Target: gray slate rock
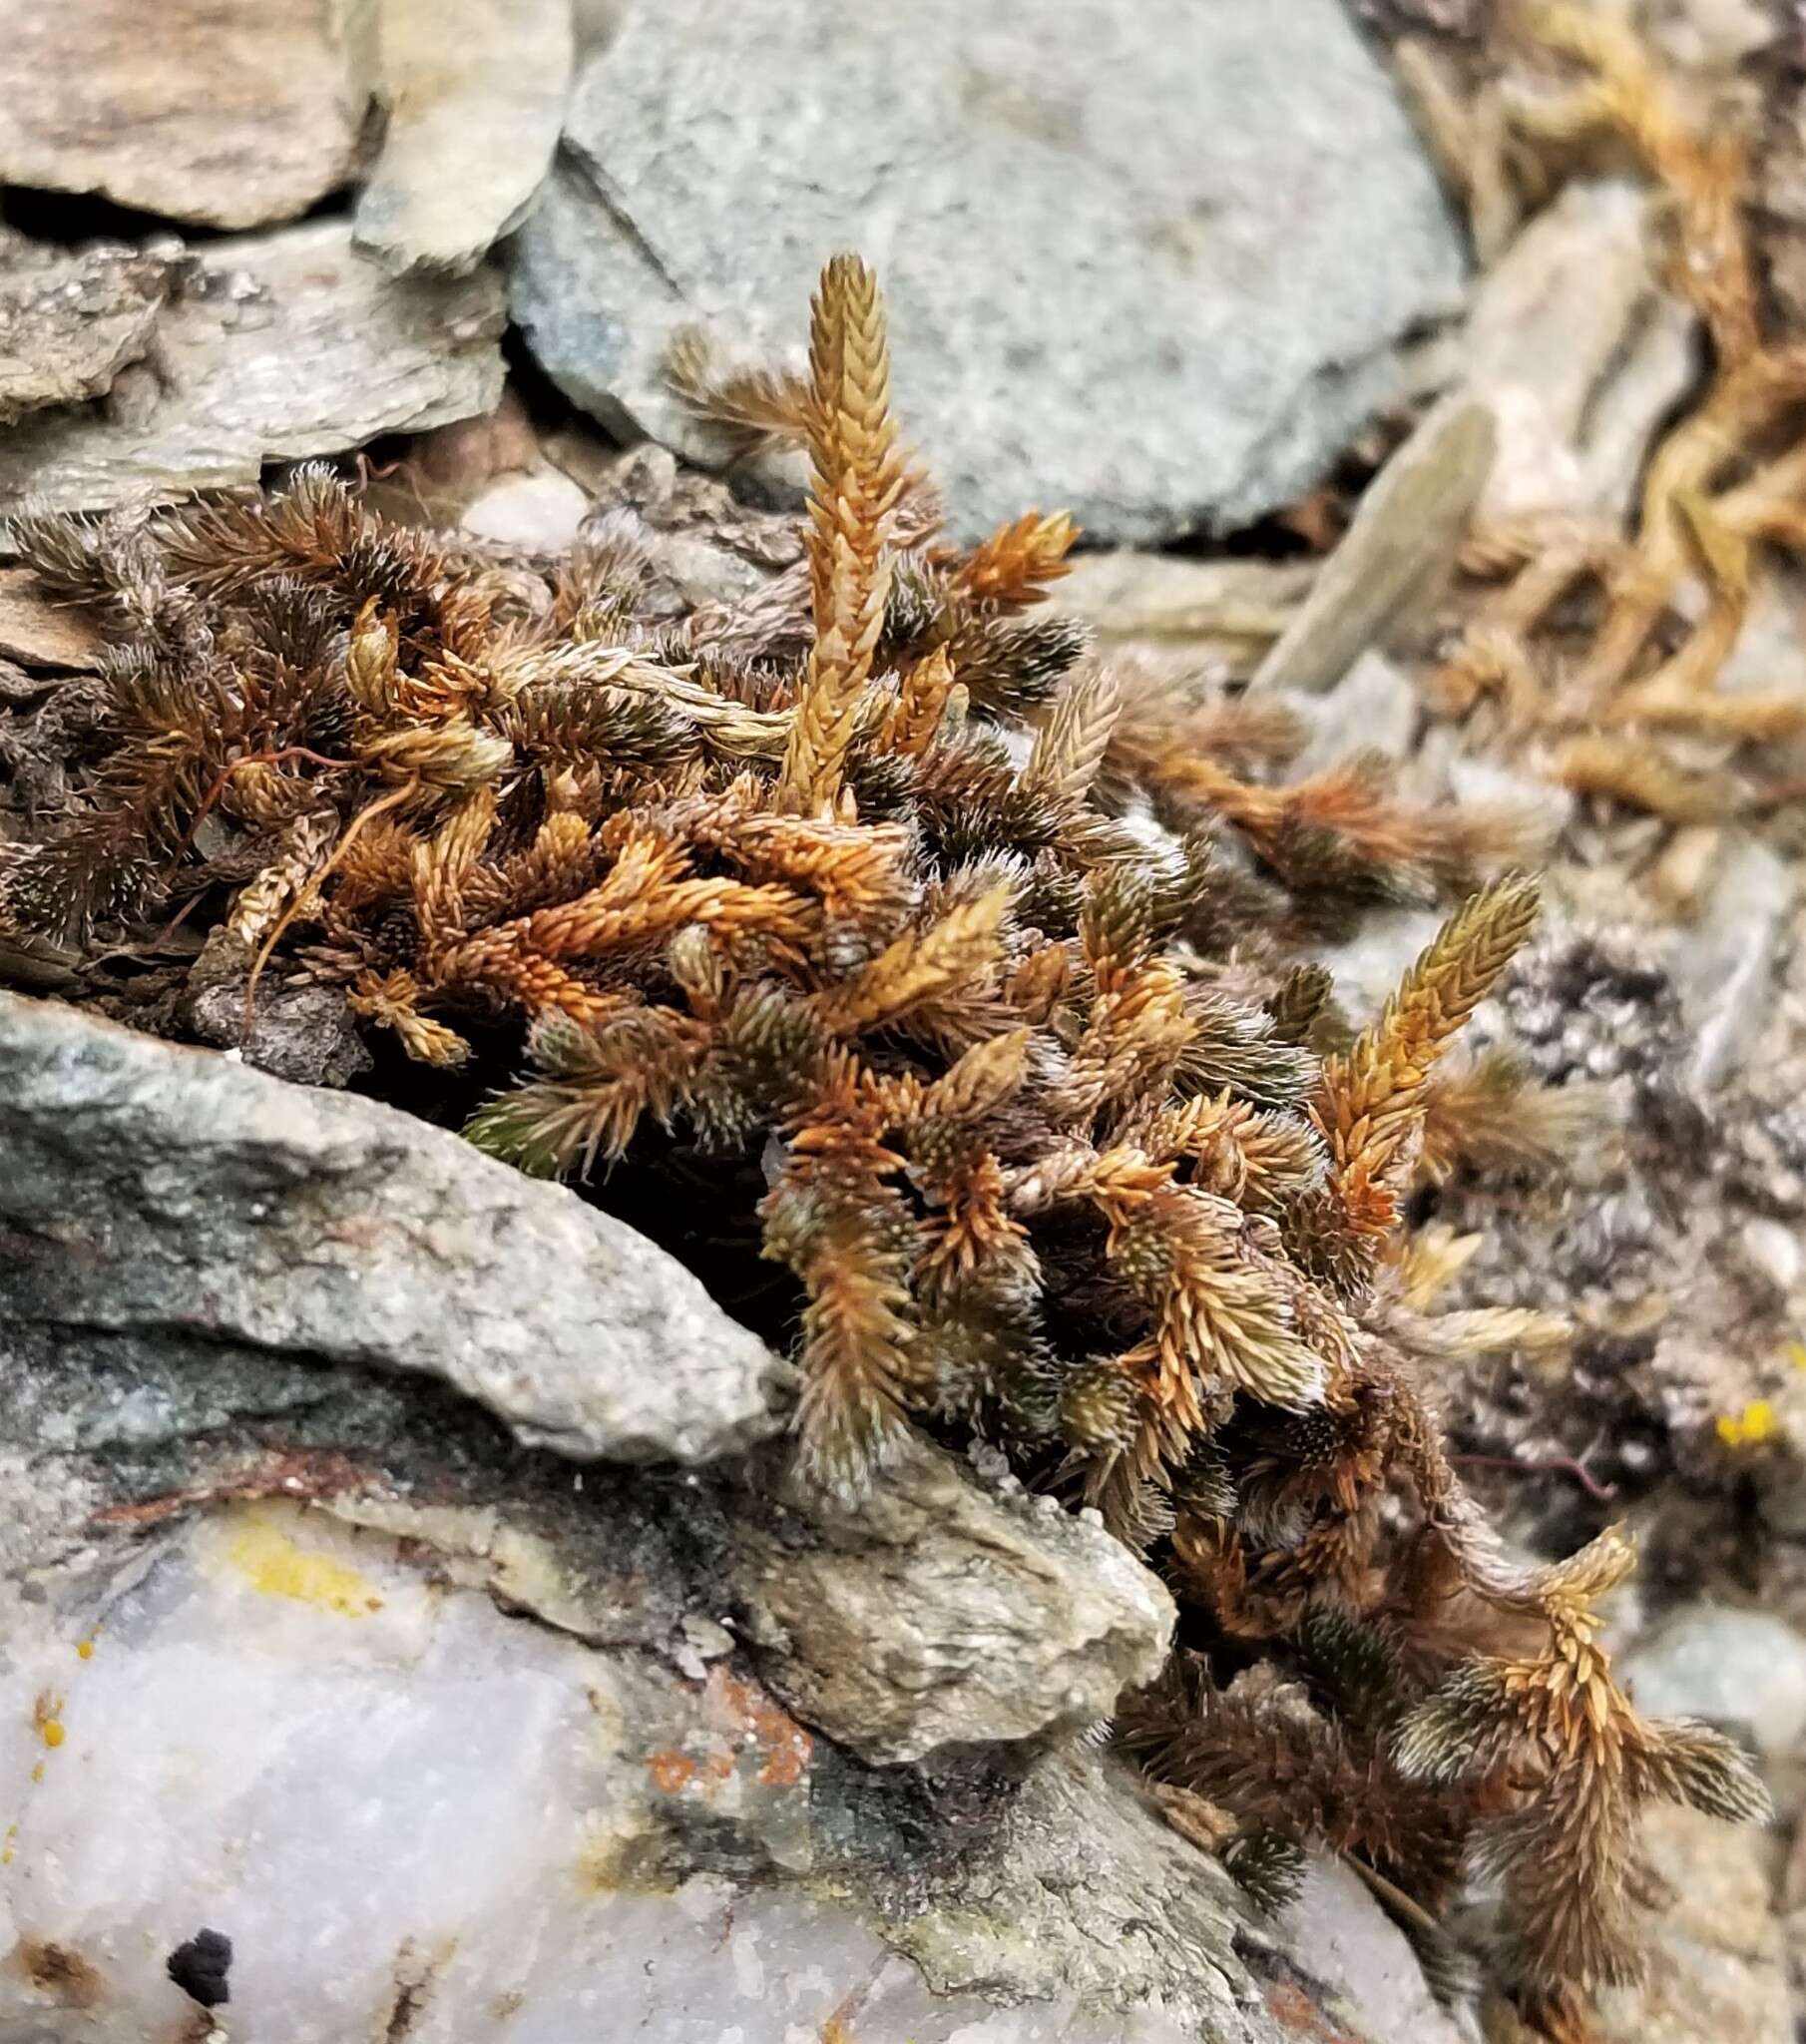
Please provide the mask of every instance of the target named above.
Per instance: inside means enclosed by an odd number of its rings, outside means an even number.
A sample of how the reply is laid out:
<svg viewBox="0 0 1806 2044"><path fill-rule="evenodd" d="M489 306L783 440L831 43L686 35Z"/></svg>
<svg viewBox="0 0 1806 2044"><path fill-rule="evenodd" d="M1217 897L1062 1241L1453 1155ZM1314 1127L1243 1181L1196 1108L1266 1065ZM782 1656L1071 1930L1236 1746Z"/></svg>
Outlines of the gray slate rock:
<svg viewBox="0 0 1806 2044"><path fill-rule="evenodd" d="M662 358L674 326L698 319L730 348L795 351L821 263L851 246L876 266L890 302L897 407L967 535L1019 515L1028 504L1068 505L1093 537L1135 543L1247 522L1302 492L1400 383L1394 345L1406 330L1456 308L1464 264L1456 232L1390 82L1335 0L1252 8L1243 0L1067 0L1056 22L1033 0L909 0L849 11L836 0L669 0L631 10L618 39L581 69L561 159L517 245L512 310L544 368L612 430L647 434L701 460L729 451L665 389Z"/></svg>
<svg viewBox="0 0 1806 2044"><path fill-rule="evenodd" d="M778 1430L787 1367L711 1302L696 1279L631 1230L561 1188L532 1181L476 1153L454 1136L362 1099L294 1087L211 1053L181 1049L89 1019L62 1005L3 995L0 999L0 1210L9 1250L0 1278L0 1326L47 1329L67 1345L103 1330L140 1337L177 1359L226 1343L305 1361L429 1373L488 1407L522 1440L575 1458L699 1463L746 1447Z"/></svg>
<svg viewBox="0 0 1806 2044"><path fill-rule="evenodd" d="M462 274L472 269L495 241L518 223L532 201L556 147L570 83L573 35L570 0L384 0L378 31L378 94L389 111L382 152L356 207L356 244L398 272L418 266Z"/></svg>
<svg viewBox="0 0 1806 2044"><path fill-rule="evenodd" d="M994 1495L940 1450L912 1442L857 1505L841 1506L791 1484L760 1492L736 1518L731 1578L769 1681L800 1715L873 1763L916 1762L942 1749L1081 1730L1111 1716L1123 1690L1154 1680L1165 1661L1175 1611L1164 1587L1097 1523L1079 1520L1014 1486Z"/></svg>
<svg viewBox="0 0 1806 2044"><path fill-rule="evenodd" d="M350 176L367 95L366 0L158 0L150 9L140 0L0 0L0 49L5 50L6 91L0 95L0 182L66 193L97 193L123 205L182 221L237 229L294 219Z"/></svg>
<svg viewBox="0 0 1806 2044"><path fill-rule="evenodd" d="M90 509L255 482L265 462L337 453L390 431L418 430L494 409L503 386L501 283L493 268L459 279L387 276L377 264L354 254L348 224L327 220L252 239L214 244L188 269L145 342L147 358L116 373L102 403L36 411L0 439L0 516L31 498L56 509Z"/></svg>

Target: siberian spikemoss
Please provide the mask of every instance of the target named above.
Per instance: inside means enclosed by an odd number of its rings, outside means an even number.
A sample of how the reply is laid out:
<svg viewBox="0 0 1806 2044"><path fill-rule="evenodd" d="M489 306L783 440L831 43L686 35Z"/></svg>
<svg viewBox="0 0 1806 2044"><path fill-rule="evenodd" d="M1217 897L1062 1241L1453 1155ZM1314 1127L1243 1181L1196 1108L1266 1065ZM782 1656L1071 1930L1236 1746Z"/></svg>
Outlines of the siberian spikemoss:
<svg viewBox="0 0 1806 2044"><path fill-rule="evenodd" d="M1402 1240L1402 1204L1423 1167L1459 1162L1465 1122L1518 1166L1560 1115L1510 1112L1518 1080L1447 1063L1455 1038L1535 923L1535 886L1483 873L1519 854L1519 822L1501 811L1404 804L1370 759L1283 783L1290 721L1189 679L1112 670L1070 621L1037 610L1076 534L1067 518L1032 515L958 548L892 420L883 305L869 271L841 256L820 281L806 378L718 369L692 336L676 353L677 386L738 433L806 444L815 476L800 565L746 602L650 623L643 549L622 518L540 577L384 523L326 471L303 470L280 495L129 521L23 520L14 541L51 590L87 605L115 639L76 803L5 875L14 925L113 937L182 906L253 1003L271 973L342 988L356 1016L447 1076L515 1020L532 1070L470 1122L471 1141L534 1172L589 1177L629 1154L653 1171L716 1158L723 1187L762 1164L761 1249L795 1282L800 1456L815 1481L856 1498L912 1426L997 1443L1033 1484L1091 1504L1171 1583L1184 1617L1171 1679L1128 1707L1119 1734L1184 1819L1269 1903L1288 1892L1303 1844L1338 1848L1403 1899L1427 1935L1475 1859L1500 1873L1508 1902L1506 1973L1535 2021L1572 2029L1584 1991L1632 1969L1633 1816L1651 1794L1750 1816L1764 1797L1736 1750L1702 1727L1645 1724L1611 1681L1591 1604L1630 1564L1618 1532L1553 1568L1510 1564L1450 1467L1430 1388L1453 1354L1548 1337L1535 1315L1427 1310L1454 1258ZM1379 1017L1354 1034L1301 947L1381 899L1459 904Z"/></svg>

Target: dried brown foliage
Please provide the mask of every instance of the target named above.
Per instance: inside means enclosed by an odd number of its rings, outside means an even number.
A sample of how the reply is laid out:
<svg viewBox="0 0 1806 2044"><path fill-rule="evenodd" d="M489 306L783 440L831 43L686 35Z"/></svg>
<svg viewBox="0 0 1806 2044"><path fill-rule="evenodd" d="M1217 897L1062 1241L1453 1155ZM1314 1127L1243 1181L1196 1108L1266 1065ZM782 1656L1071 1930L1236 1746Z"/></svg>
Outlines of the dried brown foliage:
<svg viewBox="0 0 1806 2044"><path fill-rule="evenodd" d="M1525 1316L1433 1312L1453 1252L1407 1255L1400 1203L1424 1164L1451 1169L1470 1125L1446 1053L1535 920L1535 887L1506 877L1460 905L1379 1017L1326 1058L1328 976L1296 956L1295 935L1346 921L1366 898L1459 896L1518 843L1507 816L1402 803L1365 760L1289 786L1272 778L1283 733L1231 704L1092 661L1075 626L1034 611L1073 537L1064 518L1028 517L969 550L933 541L931 499L898 452L881 300L867 270L839 257L816 295L808 392L738 390L731 409L763 431L800 418L815 468L804 575L676 628L642 619L639 557L618 529L535 581L388 528L328 474L304 472L283 495L117 527L34 520L17 537L41 578L103 619L119 646L77 803L5 872L5 912L17 926L136 937L178 904L240 975L304 973L439 1078L524 1039L533 1074L475 1114L472 1141L534 1172L586 1175L619 1162L743 1202L766 1260L790 1274L805 1468L856 1495L911 1424L993 1439L1029 1481L1092 1503L1173 1583L1194 1648L1318 1669L1319 1702L1190 1678L1130 1713L1129 1738L1156 1775L1230 1813L1236 1871L1269 1901L1282 1893L1301 1838L1327 1841L1440 1908L1478 1838L1513 1878L1519 1973L1537 1996L1615 1976L1632 1953L1611 1889L1642 1794L1753 1802L1732 1756L1693 1734L1637 1728L1608 1682L1586 1604L1600 1569L1511 1569L1451 1468L1432 1409L1434 1369L1449 1355L1548 1337ZM1542 1853L1555 1879L1518 1877Z"/></svg>
<svg viewBox="0 0 1806 2044"><path fill-rule="evenodd" d="M1806 697L1794 690L1720 692L1717 681L1741 636L1765 548L1798 556L1806 544L1806 344L1766 324L1751 244L1752 193L1744 139L1690 107L1626 23L1571 0L1527 0L1522 16L1551 80L1512 101L1517 132L1538 148L1615 147L1641 166L1664 198L1672 286L1696 308L1711 353L1710 371L1696 402L1650 453L1632 531L1560 514L1475 534L1463 557L1471 576L1498 585L1478 603L1460 646L1432 685L1439 704L1458 717L1494 698L1508 733L1547 732L1555 776L1569 784L1681 822L1728 814L1752 799L1740 781L1695 757L1699 740L1756 746L1806 730Z"/></svg>

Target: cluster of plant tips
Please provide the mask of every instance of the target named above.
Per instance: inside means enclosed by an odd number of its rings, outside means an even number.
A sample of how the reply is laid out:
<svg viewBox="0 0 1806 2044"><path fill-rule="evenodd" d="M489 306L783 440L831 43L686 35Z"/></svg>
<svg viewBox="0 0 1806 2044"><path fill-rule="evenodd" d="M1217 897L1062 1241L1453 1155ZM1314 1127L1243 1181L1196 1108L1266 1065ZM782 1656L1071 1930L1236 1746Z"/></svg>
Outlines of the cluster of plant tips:
<svg viewBox="0 0 1806 2044"><path fill-rule="evenodd" d="M1183 1614L1169 1679L1128 1704L1117 1731L1179 1824L1218 1847L1257 1898L1283 1900L1312 1846L1345 1853L1400 1903L1433 1950L1466 1883L1490 1878L1501 1898L1492 1972L1551 2036L1580 2034L1589 1992L1637 1968L1637 1808L1665 1796L1735 1819L1760 1815L1766 1796L1737 1749L1703 1725L1645 1722L1611 1679L1595 1606L1633 1561L1618 1530L1553 1565L1510 1557L1458 1480L1436 1405L1451 1357L1550 1338L1538 1315L1434 1310L1449 1247L1406 1226L1414 1185L1494 1133L1521 1162L1525 1133L1561 1120L1453 1048L1537 920L1517 816L1399 799L1369 758L1287 782L1288 718L1187 676L1119 675L1044 601L1076 535L1067 518L1030 515L972 546L955 545L891 415L884 309L868 269L840 256L820 279L806 376L724 370L686 342L673 375L693 402L748 435L802 441L814 466L803 563L745 600L673 618L645 602L646 556L619 516L541 574L381 520L331 473L303 470L277 495L95 523L27 517L12 541L49 589L99 620L114 649L102 683L68 714L74 794L4 871L6 920L98 955L186 918L254 1016L274 988L328 988L418 1067L417 1101L528 1069L478 1107L466 1133L493 1156L592 1185L710 1184L755 1237L782 1295L766 1326L793 1339L802 1374L796 1448L808 1478L856 1502L912 1428L1002 1451L1025 1482L1102 1515L1170 1584ZM1441 900L1449 919L1377 1017L1343 1019L1308 948L1381 902Z"/></svg>

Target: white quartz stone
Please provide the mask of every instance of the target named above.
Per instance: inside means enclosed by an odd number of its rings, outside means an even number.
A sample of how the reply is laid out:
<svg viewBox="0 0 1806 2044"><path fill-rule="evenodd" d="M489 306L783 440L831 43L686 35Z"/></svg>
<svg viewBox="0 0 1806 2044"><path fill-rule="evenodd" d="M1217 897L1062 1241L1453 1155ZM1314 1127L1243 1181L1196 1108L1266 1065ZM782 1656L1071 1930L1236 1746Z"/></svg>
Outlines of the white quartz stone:
<svg viewBox="0 0 1806 2044"><path fill-rule="evenodd" d="M81 1603L13 1601L0 1615L0 1805L9 1813L0 1869L0 2037L5 2043L162 2044L200 2036L197 2008L166 1975L167 1954L206 1925L232 1938L228 2004L217 2011L229 2044L333 2044L405 2037L408 2044L569 2044L645 2038L664 2044L815 2044L836 2013L861 2044L1174 2044L1195 2034L1155 2010L1107 2017L1059 2000L999 2011L969 1993L941 1999L850 1910L787 1887L661 1870L646 1847L670 1821L672 1796L728 1825L763 1795L766 1842L779 1835L785 1779L804 1801L807 1736L732 1707L732 1677L686 1686L635 1653L606 1653L499 1610L483 1593L436 1584L387 1537L351 1531L320 1514L274 1503L237 1506L197 1521ZM669 1753L645 1755L648 1722L688 1713Z"/></svg>

